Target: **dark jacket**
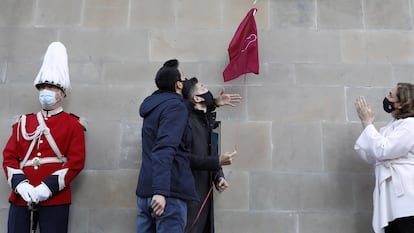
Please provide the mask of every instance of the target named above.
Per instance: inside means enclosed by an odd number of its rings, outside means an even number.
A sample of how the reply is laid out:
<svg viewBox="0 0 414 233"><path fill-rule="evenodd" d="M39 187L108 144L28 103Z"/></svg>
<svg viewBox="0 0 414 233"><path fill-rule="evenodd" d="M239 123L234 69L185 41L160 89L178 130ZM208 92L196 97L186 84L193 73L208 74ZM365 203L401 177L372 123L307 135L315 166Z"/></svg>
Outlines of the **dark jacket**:
<svg viewBox="0 0 414 233"><path fill-rule="evenodd" d="M189 125L190 123L192 137L191 146L190 164L192 170L203 170L216 171L221 168L219 158L218 156L209 156L210 152L210 149L205 149L198 145L203 144L206 146L212 146L214 145L208 145L205 143L211 144L209 139L205 138L211 136L212 131L210 131L214 128L215 118L215 113L215 107L209 108L207 114L194 109L194 105L191 101L185 100L184 103L185 103L190 114L189 119ZM213 151L217 151L216 144L212 150ZM191 127L193 121L196 127L196 128ZM204 154L196 154L200 152Z"/></svg>
<svg viewBox="0 0 414 233"><path fill-rule="evenodd" d="M192 155L191 160L191 166L195 180L196 188L198 194L201 202L190 202L188 205L187 232L192 233L210 233L214 232L214 220L213 195L211 194L206 203L202 212L194 225L193 224L198 212L210 190L214 181L219 179L219 177L224 177L219 163L219 159L217 151L217 145L213 144L212 131L216 122L215 119L215 112L205 112L197 110L192 110L189 120L191 127L193 138L191 146Z"/></svg>
<svg viewBox="0 0 414 233"><path fill-rule="evenodd" d="M187 200L199 200L195 191L194 180L190 169L189 152L189 148L191 141L191 130L188 123L188 111L181 96L175 93L157 91L143 101L140 107L140 116L144 118L142 129L142 162L136 192L137 196L142 197L151 197L157 193L166 197L172 197Z"/></svg>

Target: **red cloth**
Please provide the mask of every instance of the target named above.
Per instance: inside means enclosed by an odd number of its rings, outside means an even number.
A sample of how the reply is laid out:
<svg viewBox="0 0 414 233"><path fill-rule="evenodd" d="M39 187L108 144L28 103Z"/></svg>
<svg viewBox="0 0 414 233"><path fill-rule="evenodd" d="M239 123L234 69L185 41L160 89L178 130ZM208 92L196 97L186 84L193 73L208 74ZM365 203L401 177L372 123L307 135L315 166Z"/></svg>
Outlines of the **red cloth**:
<svg viewBox="0 0 414 233"><path fill-rule="evenodd" d="M234 79L238 77L243 74L252 73L259 74L258 44L258 40L256 24L254 14L257 9L253 7L247 14L237 29L229 45L228 51L230 60L230 62L225 69L223 73L224 81L226 82Z"/></svg>

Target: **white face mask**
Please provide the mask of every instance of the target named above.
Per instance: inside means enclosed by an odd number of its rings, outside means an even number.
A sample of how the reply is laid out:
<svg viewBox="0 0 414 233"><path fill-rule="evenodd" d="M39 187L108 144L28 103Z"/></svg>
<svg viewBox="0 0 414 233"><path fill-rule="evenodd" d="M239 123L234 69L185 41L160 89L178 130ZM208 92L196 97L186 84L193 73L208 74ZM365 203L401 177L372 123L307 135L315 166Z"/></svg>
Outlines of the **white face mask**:
<svg viewBox="0 0 414 233"><path fill-rule="evenodd" d="M39 92L39 98L40 104L44 107L48 107L52 106L57 103L56 96L56 92L50 90L44 89Z"/></svg>

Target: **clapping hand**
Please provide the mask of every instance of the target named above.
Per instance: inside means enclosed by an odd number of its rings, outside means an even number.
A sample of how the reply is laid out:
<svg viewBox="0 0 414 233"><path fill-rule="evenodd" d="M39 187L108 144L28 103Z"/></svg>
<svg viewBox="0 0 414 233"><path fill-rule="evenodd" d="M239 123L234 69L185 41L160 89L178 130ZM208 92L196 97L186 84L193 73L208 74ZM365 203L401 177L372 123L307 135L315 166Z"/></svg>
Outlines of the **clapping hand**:
<svg viewBox="0 0 414 233"><path fill-rule="evenodd" d="M374 119L374 115L369 104L367 102L365 98L366 97L360 96L356 99L355 105L358 116L359 117L364 128L369 125L373 123Z"/></svg>
<svg viewBox="0 0 414 233"><path fill-rule="evenodd" d="M215 98L215 104L218 106L223 106L225 105L234 106L232 107L236 106L235 103L240 103L240 102L242 98L240 94L224 94L225 90L223 87L220 92L218 97Z"/></svg>

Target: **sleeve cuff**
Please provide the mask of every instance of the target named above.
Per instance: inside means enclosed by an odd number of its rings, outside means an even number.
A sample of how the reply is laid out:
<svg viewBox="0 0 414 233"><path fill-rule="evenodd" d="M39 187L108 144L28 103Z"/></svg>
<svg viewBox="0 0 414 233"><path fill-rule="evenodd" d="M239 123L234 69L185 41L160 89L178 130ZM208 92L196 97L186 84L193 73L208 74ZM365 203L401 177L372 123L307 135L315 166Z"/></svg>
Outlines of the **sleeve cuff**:
<svg viewBox="0 0 414 233"><path fill-rule="evenodd" d="M48 177L42 182L50 189L50 190L52 193L52 195L54 195L60 191L59 186L58 176L56 175L52 175Z"/></svg>
<svg viewBox="0 0 414 233"><path fill-rule="evenodd" d="M10 186L14 191L17 186L17 185L24 181L27 181L27 179L25 175L23 174L14 174L11 179Z"/></svg>

